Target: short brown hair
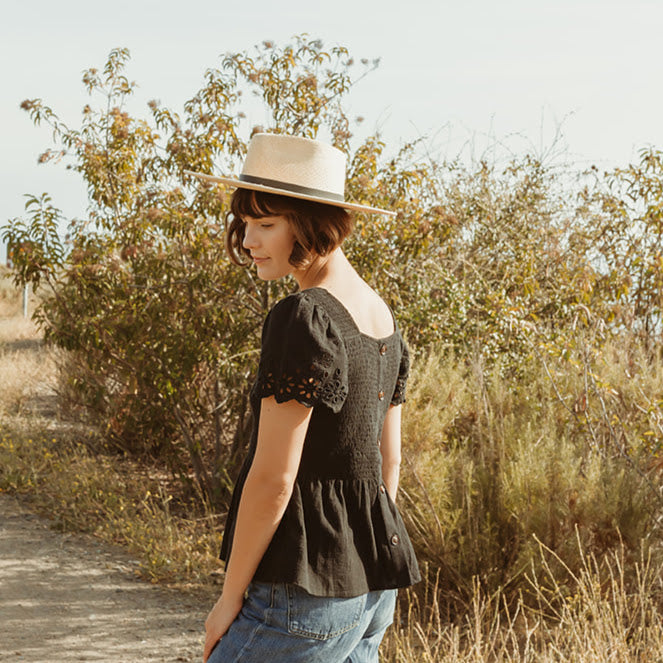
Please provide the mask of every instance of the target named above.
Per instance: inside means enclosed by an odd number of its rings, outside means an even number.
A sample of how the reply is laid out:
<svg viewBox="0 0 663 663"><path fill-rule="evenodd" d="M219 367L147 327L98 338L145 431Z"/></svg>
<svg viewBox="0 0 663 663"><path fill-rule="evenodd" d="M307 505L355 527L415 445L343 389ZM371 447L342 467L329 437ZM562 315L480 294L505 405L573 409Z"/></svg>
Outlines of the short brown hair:
<svg viewBox="0 0 663 663"><path fill-rule="evenodd" d="M238 265L246 265L251 254L243 245L245 230L244 217L259 218L270 216L284 216L290 224L296 240L288 262L299 269L306 265L313 255L326 256L339 246L352 230L355 220L348 211L340 207L286 196L239 188L234 191L231 200L231 207L226 217L226 247L231 260Z"/></svg>

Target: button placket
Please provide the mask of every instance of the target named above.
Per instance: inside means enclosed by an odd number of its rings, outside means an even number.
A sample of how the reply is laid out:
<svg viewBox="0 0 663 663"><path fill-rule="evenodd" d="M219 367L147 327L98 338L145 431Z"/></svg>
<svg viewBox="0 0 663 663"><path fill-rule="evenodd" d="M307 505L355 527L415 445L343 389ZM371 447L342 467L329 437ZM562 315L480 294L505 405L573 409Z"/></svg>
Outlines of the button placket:
<svg viewBox="0 0 663 663"><path fill-rule="evenodd" d="M384 362L378 360L378 385L382 384L383 380L383 375L385 368ZM378 352L381 358L385 356L387 352L387 344L383 342L379 345ZM385 393L383 389L379 389L377 396L379 401L384 401Z"/></svg>

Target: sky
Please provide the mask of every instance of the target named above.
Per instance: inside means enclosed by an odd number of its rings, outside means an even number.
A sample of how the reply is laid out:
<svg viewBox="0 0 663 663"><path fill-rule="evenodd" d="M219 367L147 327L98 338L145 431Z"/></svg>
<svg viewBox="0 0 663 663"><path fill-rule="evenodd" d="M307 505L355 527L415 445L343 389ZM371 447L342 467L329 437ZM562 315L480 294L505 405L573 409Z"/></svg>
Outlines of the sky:
<svg viewBox="0 0 663 663"><path fill-rule="evenodd" d="M84 69L103 66L111 49L126 46L132 53L126 75L140 85L129 109L134 116L148 117L147 101L154 98L177 111L203 85L205 69L219 65L222 53L248 51L266 39L283 46L301 32L322 40L326 46L345 45L355 59L380 58L380 66L356 86L348 100L350 114L364 116L363 131L379 130L390 148L419 137L435 158L476 158L492 152L547 155L578 169L594 164L605 170L637 161L639 149L652 145L663 150L663 58L660 53L660 32L663 25L663 0L334 0L328 3L307 1L147 0L3 0L0 22L0 204L0 225L24 213L24 195L48 192L67 218L85 215L86 193L80 176L57 164L37 165L38 155L52 144L48 128L35 128L19 105L23 99L41 97L69 126L77 126L88 98L80 80Z"/></svg>

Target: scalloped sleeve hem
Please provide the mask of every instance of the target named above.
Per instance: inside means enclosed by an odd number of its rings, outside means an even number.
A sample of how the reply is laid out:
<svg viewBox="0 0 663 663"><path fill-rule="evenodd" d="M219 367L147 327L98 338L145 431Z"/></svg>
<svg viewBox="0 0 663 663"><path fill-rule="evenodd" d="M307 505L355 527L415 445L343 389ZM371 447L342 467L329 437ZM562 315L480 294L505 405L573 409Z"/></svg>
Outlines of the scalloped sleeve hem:
<svg viewBox="0 0 663 663"><path fill-rule="evenodd" d="M337 329L324 310L308 299L304 293L295 293L278 302L269 313L263 327L261 357L256 384L256 393L261 398L272 396L280 403L294 399L308 407L323 405L335 413L341 410L348 394L348 362L345 346Z"/></svg>

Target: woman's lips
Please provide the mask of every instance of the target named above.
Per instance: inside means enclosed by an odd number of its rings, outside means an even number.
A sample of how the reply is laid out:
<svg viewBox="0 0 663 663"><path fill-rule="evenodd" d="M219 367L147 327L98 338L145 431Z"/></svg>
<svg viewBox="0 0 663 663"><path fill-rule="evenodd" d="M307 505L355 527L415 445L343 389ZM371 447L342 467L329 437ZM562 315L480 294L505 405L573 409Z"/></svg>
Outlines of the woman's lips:
<svg viewBox="0 0 663 663"><path fill-rule="evenodd" d="M253 260L256 265L261 264L267 261L269 259L265 257L252 257Z"/></svg>

